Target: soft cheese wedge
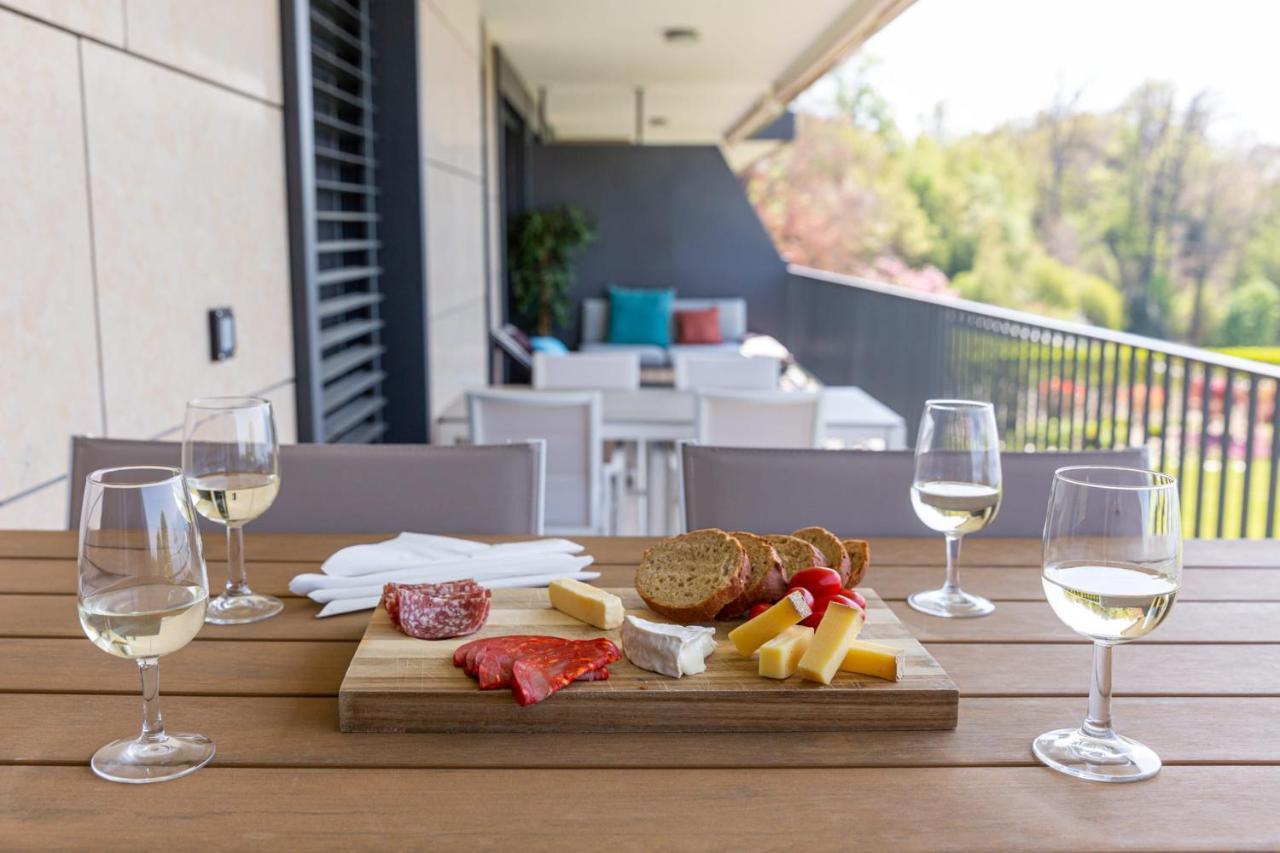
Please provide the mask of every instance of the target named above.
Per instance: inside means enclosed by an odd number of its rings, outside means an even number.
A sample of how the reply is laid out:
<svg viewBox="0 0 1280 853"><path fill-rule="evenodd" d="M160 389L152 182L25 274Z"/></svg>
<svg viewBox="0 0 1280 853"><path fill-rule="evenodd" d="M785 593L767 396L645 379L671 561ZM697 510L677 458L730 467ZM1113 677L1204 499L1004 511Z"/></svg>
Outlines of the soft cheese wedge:
<svg viewBox="0 0 1280 853"><path fill-rule="evenodd" d="M863 624L863 614L861 609L832 601L816 631L813 639L800 661L797 670L802 678L829 685L845 659L849 646L856 638Z"/></svg>
<svg viewBox="0 0 1280 853"><path fill-rule="evenodd" d="M622 625L621 636L624 654L631 663L640 668L675 678L705 672L706 658L714 652L716 645L714 627L685 626L657 623L627 614Z"/></svg>
<svg viewBox="0 0 1280 853"><path fill-rule="evenodd" d="M891 681L900 681L904 674L904 650L887 645L855 640L850 645L840 666L840 670L861 674L869 675Z"/></svg>
<svg viewBox="0 0 1280 853"><path fill-rule="evenodd" d="M749 657L760 647L790 627L797 624L810 615L811 609L799 590L790 593L758 616L739 626L729 633L729 639L742 656Z"/></svg>
<svg viewBox="0 0 1280 853"><path fill-rule="evenodd" d="M809 647L814 635L814 629L795 624L759 648L759 676L777 679L785 679L794 674L802 657Z"/></svg>
<svg viewBox="0 0 1280 853"><path fill-rule="evenodd" d="M622 599L618 596L572 578L560 578L551 582L548 589L551 606L555 609L600 629L609 630L618 628L623 624L624 610Z"/></svg>

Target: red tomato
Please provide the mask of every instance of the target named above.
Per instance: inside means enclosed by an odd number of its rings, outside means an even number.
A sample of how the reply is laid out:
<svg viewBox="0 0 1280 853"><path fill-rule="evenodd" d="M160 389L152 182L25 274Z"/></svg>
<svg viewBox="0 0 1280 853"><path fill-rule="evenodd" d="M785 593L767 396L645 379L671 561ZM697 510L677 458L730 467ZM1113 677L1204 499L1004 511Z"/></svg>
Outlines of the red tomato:
<svg viewBox="0 0 1280 853"><path fill-rule="evenodd" d="M789 583L791 588L800 587L806 589L816 598L839 594L842 586L841 576L836 570L824 567L812 567L797 572L791 579Z"/></svg>
<svg viewBox="0 0 1280 853"><path fill-rule="evenodd" d="M850 607L857 607L865 613L865 609L860 607L854 600L844 595L838 594L818 599L815 603L812 614L800 623L808 627L817 628L831 603L835 601Z"/></svg>
<svg viewBox="0 0 1280 853"><path fill-rule="evenodd" d="M866 612L866 600L860 593L852 589L846 588L840 590L840 594L851 599Z"/></svg>
<svg viewBox="0 0 1280 853"><path fill-rule="evenodd" d="M748 620L755 618L769 609L772 605L767 602L763 602L755 604L751 607L748 613Z"/></svg>

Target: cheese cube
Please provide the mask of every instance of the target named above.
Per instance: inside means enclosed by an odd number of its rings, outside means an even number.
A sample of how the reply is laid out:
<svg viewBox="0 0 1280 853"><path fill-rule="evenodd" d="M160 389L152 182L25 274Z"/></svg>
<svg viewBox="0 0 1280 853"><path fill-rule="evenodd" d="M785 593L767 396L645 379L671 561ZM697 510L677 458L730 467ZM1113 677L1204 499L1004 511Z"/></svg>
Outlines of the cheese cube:
<svg viewBox="0 0 1280 853"><path fill-rule="evenodd" d="M845 658L849 646L856 638L863 624L862 609L831 601L808 649L802 657L797 669L802 679L829 684Z"/></svg>
<svg viewBox="0 0 1280 853"><path fill-rule="evenodd" d="M900 681L903 675L905 654L903 650L895 647L864 641L855 641L850 644L840 668L845 671L869 675L891 681Z"/></svg>
<svg viewBox="0 0 1280 853"><path fill-rule="evenodd" d="M750 657L758 648L790 627L797 624L810 615L811 609L799 591L793 591L763 613L734 629L728 636L743 657Z"/></svg>
<svg viewBox="0 0 1280 853"><path fill-rule="evenodd" d="M789 628L759 648L759 676L784 680L794 674L801 658L809 647L814 634L814 629L801 625L796 625Z"/></svg>
<svg viewBox="0 0 1280 853"><path fill-rule="evenodd" d="M621 597L571 578L559 578L549 584L548 592L552 607L568 615L600 629L611 630L621 626L625 614Z"/></svg>

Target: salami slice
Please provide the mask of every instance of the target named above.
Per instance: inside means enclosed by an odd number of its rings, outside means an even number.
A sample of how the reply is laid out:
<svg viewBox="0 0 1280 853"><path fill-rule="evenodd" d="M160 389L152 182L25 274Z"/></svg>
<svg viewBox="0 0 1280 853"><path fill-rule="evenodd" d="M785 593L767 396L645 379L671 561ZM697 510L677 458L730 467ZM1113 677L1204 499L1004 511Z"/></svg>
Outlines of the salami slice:
<svg viewBox="0 0 1280 853"><path fill-rule="evenodd" d="M490 662L486 682L494 685L483 689L493 689L510 686L511 667L518 656L552 648L572 642L564 638L539 635L514 635L508 636L483 638L462 644L453 652L453 664L471 676L479 678L479 662L485 652L484 658ZM584 673L577 680L587 681L608 680L609 671L603 668ZM494 675L495 667L498 674Z"/></svg>
<svg viewBox="0 0 1280 853"><path fill-rule="evenodd" d="M591 640L571 641L565 645L520 658L513 665L512 688L517 704L525 706L541 701L587 672L596 671L619 659L621 655L616 645L606 637Z"/></svg>
<svg viewBox="0 0 1280 853"><path fill-rule="evenodd" d="M393 624L399 627L399 606L401 591L412 590L438 596L467 595L479 595L488 592L472 578L436 584L425 583L419 584L408 584L388 583L383 586L382 603Z"/></svg>
<svg viewBox="0 0 1280 853"><path fill-rule="evenodd" d="M473 633L483 626L489 614L491 593L482 587L478 592L451 592L437 594L425 589L400 586L391 593L396 598L397 626L404 634L420 639L444 639Z"/></svg>

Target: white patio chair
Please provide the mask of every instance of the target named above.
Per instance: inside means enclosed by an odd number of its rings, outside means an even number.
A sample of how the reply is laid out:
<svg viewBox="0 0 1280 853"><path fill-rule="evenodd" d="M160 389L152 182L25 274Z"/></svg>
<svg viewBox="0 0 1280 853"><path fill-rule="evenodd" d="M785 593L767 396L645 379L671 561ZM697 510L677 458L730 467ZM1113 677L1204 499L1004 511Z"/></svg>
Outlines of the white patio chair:
<svg viewBox="0 0 1280 853"><path fill-rule="evenodd" d="M821 525L842 536L873 537L921 537L938 535L919 522L909 500L914 474L913 451L811 450L718 447L684 444L681 453L684 520L689 529L708 527L766 532L786 532L807 525ZM996 519L983 531L982 536L1040 537L1055 470L1071 465L1110 465L1138 468L1149 466L1145 447L1111 451L1018 453L1002 453L1002 503Z"/></svg>
<svg viewBox="0 0 1280 853"><path fill-rule="evenodd" d="M822 421L822 394L816 393L769 391L738 391L699 394L696 403L696 441L701 444L736 447L814 448L818 445Z"/></svg>
<svg viewBox="0 0 1280 853"><path fill-rule="evenodd" d="M736 354L675 353L674 358L674 381L676 389L702 391L707 390L769 390L778 388L781 371L781 360L771 357L747 357Z"/></svg>
<svg viewBox="0 0 1280 853"><path fill-rule="evenodd" d="M616 526L614 515L619 485L625 469L624 453L613 453L607 465L603 462L601 399L597 392L554 392L492 389L467 393L470 438L473 443L491 444L539 439L546 441L545 466L545 526L548 533L608 535Z"/></svg>
<svg viewBox="0 0 1280 853"><path fill-rule="evenodd" d="M575 390L594 389L617 389L630 390L638 388L640 383L640 359L637 353L571 353L558 355L543 353L535 353L533 361L533 387L537 389Z"/></svg>
<svg viewBox="0 0 1280 853"><path fill-rule="evenodd" d="M297 444L280 446L281 490L271 507L247 528L252 532L448 533L542 535L544 446L537 441L495 446L364 445ZM72 442L68 529L77 529L86 474L101 468L137 465L181 466L181 442L142 441L74 436ZM207 529L222 529L209 522Z"/></svg>

